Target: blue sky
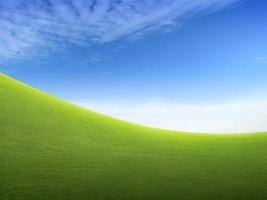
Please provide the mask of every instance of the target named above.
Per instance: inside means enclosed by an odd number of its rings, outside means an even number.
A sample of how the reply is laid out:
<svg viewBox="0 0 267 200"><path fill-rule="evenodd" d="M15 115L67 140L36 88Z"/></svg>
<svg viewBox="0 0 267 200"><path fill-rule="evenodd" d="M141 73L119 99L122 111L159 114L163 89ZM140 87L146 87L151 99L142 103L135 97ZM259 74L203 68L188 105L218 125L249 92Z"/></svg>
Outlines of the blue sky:
<svg viewBox="0 0 267 200"><path fill-rule="evenodd" d="M200 131L249 131L267 129L264 120L267 116L267 2L263 0L202 0L198 1L180 0L162 0L140 1L136 0L108 1L79 0L67 1L53 0L33 1L12 0L0 2L0 71L52 94L81 105L124 119L150 125L173 129ZM251 118L239 118L245 114L257 120L253 122ZM186 114L188 121L182 120ZM212 128L211 123L218 124ZM210 121L216 116L216 121Z"/></svg>

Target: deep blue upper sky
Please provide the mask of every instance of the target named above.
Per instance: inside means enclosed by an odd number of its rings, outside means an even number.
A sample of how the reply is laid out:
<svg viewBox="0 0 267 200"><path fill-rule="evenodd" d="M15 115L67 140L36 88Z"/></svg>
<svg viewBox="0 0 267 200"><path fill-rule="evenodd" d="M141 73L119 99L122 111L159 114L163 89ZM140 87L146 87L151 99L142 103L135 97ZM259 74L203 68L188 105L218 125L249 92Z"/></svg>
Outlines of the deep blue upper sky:
<svg viewBox="0 0 267 200"><path fill-rule="evenodd" d="M214 102L228 101L232 99L266 97L267 91L267 2L263 0L242 0L210 14L208 9L191 17L178 17L176 25L156 27L154 31L142 32L131 38L118 36L109 41L93 42L89 40L85 42L69 42L68 37L63 37L57 42L64 45L55 45L41 46L42 50L31 53L31 48L22 48L22 54L31 54L21 58L20 54L3 59L0 65L0 71L9 74L18 79L60 97L74 101L104 101L108 99L112 101L132 101L153 98L162 98L178 102ZM8 7L4 3L0 3L0 13ZM9 39L1 36L2 42ZM38 48L35 41L33 48ZM34 37L29 34L27 38ZM108 27L103 31L109 31ZM131 36L131 32L126 33ZM7 51L7 55L12 54Z"/></svg>

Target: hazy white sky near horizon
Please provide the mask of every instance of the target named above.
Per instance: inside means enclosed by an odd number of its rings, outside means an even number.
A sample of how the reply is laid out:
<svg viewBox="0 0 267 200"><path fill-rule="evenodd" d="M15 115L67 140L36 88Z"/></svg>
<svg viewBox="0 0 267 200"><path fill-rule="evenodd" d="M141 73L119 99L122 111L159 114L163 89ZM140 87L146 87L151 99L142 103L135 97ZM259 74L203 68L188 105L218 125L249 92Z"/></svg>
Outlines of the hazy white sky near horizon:
<svg viewBox="0 0 267 200"><path fill-rule="evenodd" d="M267 125L266 121L267 117L267 99L257 99L259 100L239 101L229 103L207 104L182 104L160 100L154 100L136 103L117 103L99 102L95 103L83 102L73 102L77 105L124 120L155 127L183 131L211 133L237 133L254 132L267 131Z"/></svg>

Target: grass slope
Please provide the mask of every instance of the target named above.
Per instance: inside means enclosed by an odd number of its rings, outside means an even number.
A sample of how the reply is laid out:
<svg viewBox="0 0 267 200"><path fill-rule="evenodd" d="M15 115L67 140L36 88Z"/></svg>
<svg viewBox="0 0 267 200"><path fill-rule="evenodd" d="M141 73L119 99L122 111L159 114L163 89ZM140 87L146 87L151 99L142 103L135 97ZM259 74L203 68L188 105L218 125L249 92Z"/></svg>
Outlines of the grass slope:
<svg viewBox="0 0 267 200"><path fill-rule="evenodd" d="M121 199L134 200L158 199L175 200L206 200L211 199L226 200L260 200L267 199L267 134L222 135L188 134L143 127L124 122L85 110L48 95L12 79L0 74L0 200L77 200L94 199L117 200Z"/></svg>

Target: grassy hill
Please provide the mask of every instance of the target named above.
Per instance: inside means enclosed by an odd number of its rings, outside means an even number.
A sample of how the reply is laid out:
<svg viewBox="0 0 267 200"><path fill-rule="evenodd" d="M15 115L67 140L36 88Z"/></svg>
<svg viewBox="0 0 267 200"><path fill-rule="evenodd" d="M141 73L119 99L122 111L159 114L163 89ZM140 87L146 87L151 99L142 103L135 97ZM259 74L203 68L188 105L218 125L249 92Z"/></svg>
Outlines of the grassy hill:
<svg viewBox="0 0 267 200"><path fill-rule="evenodd" d="M260 200L267 199L267 133L236 135L222 135L192 134L148 128L128 123L108 117L80 108L48 95L12 79L0 74L0 200L7 200L114 200L124 199L131 200L156 200L160 199L171 200L215 200Z"/></svg>

